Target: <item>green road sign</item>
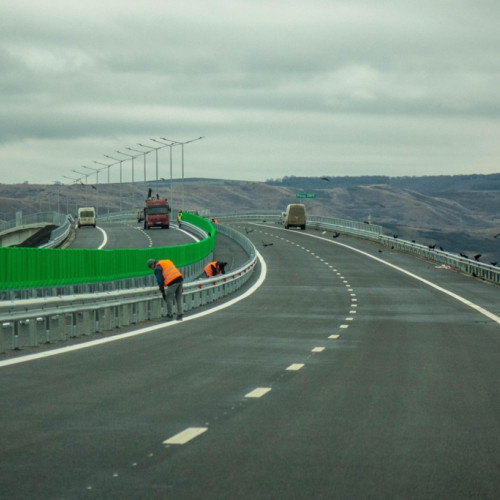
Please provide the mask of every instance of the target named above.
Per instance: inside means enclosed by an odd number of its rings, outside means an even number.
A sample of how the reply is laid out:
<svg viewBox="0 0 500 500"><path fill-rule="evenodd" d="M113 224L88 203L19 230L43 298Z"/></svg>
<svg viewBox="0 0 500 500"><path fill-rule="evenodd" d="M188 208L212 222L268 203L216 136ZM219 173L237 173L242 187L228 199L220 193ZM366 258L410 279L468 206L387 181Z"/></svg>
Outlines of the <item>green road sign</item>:
<svg viewBox="0 0 500 500"><path fill-rule="evenodd" d="M316 198L316 194L312 193L297 193L296 196L296 198Z"/></svg>

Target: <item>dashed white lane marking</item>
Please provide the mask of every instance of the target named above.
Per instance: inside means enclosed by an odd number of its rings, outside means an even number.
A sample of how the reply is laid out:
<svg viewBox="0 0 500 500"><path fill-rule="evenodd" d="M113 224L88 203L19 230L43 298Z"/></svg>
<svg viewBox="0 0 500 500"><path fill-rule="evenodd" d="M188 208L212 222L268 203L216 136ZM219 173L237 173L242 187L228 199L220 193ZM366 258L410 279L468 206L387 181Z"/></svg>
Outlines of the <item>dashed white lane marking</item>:
<svg viewBox="0 0 500 500"><path fill-rule="evenodd" d="M195 438L207 431L209 429L206 427L190 427L179 433L163 441L163 444L168 445L172 444L181 445L185 444Z"/></svg>
<svg viewBox="0 0 500 500"><path fill-rule="evenodd" d="M259 398L271 391L271 388L265 387L260 387L262 388L257 388L245 395L246 398Z"/></svg>
<svg viewBox="0 0 500 500"><path fill-rule="evenodd" d="M327 338L332 339L337 339L341 336L337 334L332 334L334 335L331 335Z"/></svg>
<svg viewBox="0 0 500 500"><path fill-rule="evenodd" d="M342 329L346 329L350 326L346 324L342 324L341 326L340 324L340 328Z"/></svg>
<svg viewBox="0 0 500 500"><path fill-rule="evenodd" d="M285 370L292 371L297 371L303 368L304 366L304 364L296 363L291 365Z"/></svg>
<svg viewBox="0 0 500 500"><path fill-rule="evenodd" d="M351 317L347 317L346 316L345 321L351 321L354 319Z"/></svg>
<svg viewBox="0 0 500 500"><path fill-rule="evenodd" d="M312 234L303 234L306 236L322 240L332 244L338 245L351 250L365 256L391 268L398 271L435 289L453 298L483 315L500 325L500 316L493 313L455 293L417 275L402 268L366 252L343 243L331 241L321 236L317 236Z"/></svg>
<svg viewBox="0 0 500 500"><path fill-rule="evenodd" d="M316 353L323 352L325 349L325 347L316 347L314 348L313 348L311 352Z"/></svg>

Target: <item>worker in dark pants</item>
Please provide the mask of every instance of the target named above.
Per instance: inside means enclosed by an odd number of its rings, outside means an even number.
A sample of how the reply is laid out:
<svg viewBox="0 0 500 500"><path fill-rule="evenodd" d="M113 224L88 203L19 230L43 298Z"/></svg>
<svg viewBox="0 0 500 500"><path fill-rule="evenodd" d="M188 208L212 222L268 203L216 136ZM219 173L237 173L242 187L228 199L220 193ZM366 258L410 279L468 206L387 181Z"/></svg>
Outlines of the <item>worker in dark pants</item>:
<svg viewBox="0 0 500 500"><path fill-rule="evenodd" d="M212 261L205 266L204 271L207 277L211 277L222 274L225 274L225 267L227 263L220 261Z"/></svg>
<svg viewBox="0 0 500 500"><path fill-rule="evenodd" d="M147 263L148 267L153 270L161 292L163 297L167 304L167 318L173 318L173 302L176 301L177 314L176 319L180 321L183 319L183 312L182 291L183 278L182 274L175 266L172 261L168 259L160 260L149 259Z"/></svg>

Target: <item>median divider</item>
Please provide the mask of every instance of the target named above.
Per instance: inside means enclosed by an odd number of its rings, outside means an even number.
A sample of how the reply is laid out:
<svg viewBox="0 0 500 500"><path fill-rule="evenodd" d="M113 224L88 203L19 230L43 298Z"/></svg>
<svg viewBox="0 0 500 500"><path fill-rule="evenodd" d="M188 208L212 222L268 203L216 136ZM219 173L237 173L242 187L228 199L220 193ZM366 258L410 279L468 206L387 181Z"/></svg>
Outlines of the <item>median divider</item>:
<svg viewBox="0 0 500 500"><path fill-rule="evenodd" d="M42 344L68 341L72 338L83 337L166 317L167 313L166 304L158 290L158 285L144 286L125 289L63 295L0 301L0 352L4 353L10 350L19 350L25 347L35 347ZM193 278L183 284L183 304L185 312L205 306L235 292L249 280L258 262L256 250L252 243L242 234L228 227L210 224L210 235L216 231L233 239L248 253L248 260L240 267L218 276L205 279ZM211 252L208 257L197 263L191 270L191 274L201 275L204 263L212 256ZM150 269L146 278L151 283L156 283ZM158 254L158 248L148 250ZM140 264L145 267L144 258ZM187 269L182 268L183 274Z"/></svg>

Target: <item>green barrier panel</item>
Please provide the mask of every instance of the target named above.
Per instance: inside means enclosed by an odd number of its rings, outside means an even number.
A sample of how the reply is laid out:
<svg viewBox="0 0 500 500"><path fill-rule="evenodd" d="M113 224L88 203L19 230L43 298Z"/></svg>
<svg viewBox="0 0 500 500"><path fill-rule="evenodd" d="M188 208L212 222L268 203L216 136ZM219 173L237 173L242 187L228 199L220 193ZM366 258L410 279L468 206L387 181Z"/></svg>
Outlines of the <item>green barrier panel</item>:
<svg viewBox="0 0 500 500"><path fill-rule="evenodd" d="M214 250L216 232L214 226L208 221L195 215L184 213L183 220L199 227L209 234L209 237L199 242L176 246L139 249L98 250L94 249L47 249L14 247L0 247L0 289L4 290L103 282L148 275L151 271L146 264L148 259L171 259L177 267L185 267L203 259Z"/></svg>

